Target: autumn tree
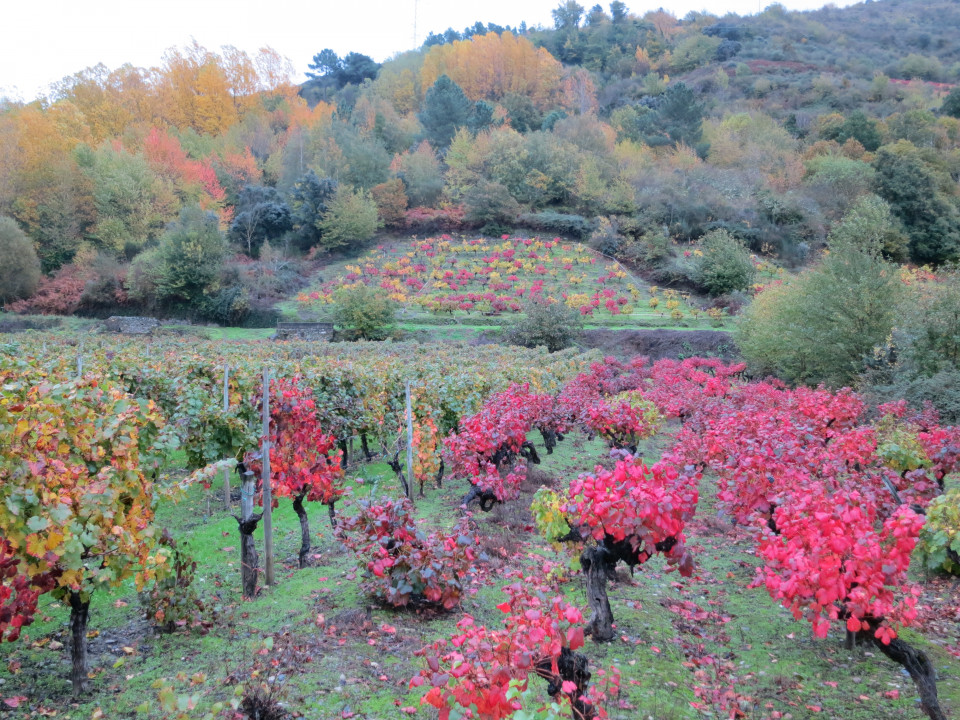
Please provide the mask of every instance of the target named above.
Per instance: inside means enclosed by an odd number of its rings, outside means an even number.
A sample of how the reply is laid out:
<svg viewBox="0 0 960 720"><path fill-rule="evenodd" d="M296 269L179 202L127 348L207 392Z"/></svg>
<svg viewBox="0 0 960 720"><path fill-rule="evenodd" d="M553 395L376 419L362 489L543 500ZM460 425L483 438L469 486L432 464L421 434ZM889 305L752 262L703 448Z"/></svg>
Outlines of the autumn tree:
<svg viewBox="0 0 960 720"><path fill-rule="evenodd" d="M171 224L160 240L158 249L161 266L157 289L160 297L175 305L187 305L199 301L215 287L222 265L225 248L224 239L219 229L217 216L193 205L182 210L177 221Z"/></svg>
<svg viewBox="0 0 960 720"><path fill-rule="evenodd" d="M151 168L144 156L133 154L109 144L105 144L96 150L83 147L77 151L78 161L92 184L94 202L97 210L97 220L90 233L98 246L117 255L125 254L129 257L159 237L164 227L176 214L178 203L170 183L163 181Z"/></svg>
<svg viewBox="0 0 960 720"><path fill-rule="evenodd" d="M560 83L563 73L561 64L544 48L537 48L525 37L516 36L509 32L498 34L493 32L448 44L432 47L424 58L421 79L424 86L430 85L444 75L449 76L471 100L483 100L499 101L511 92L528 97L538 109L543 110L555 105L560 91Z"/></svg>
<svg viewBox="0 0 960 720"><path fill-rule="evenodd" d="M373 237L380 225L377 207L369 192L354 189L347 185L340 185L330 201L319 225L321 236L320 246L327 250L347 246L355 246Z"/></svg>
<svg viewBox="0 0 960 720"><path fill-rule="evenodd" d="M182 49L172 47L165 55L158 81L158 94L160 98L161 115L168 124L181 128L190 127L200 133L215 135L222 133L237 121L237 112L232 91L231 82L219 57L201 46L194 40L192 44Z"/></svg>
<svg viewBox="0 0 960 720"><path fill-rule="evenodd" d="M13 176L13 197L9 211L35 243L44 271L55 270L72 259L95 217L91 184L78 165L73 153L80 143L88 142L90 136L80 111L69 102L61 101L44 110L34 104L12 111L12 123L4 142L12 142Z"/></svg>
<svg viewBox="0 0 960 720"><path fill-rule="evenodd" d="M371 195L377 206L379 218L386 227L399 227L403 225L408 202L404 189L404 183L398 178L394 178L371 188Z"/></svg>
<svg viewBox="0 0 960 720"><path fill-rule="evenodd" d="M406 194L410 204L415 207L420 206L433 207L443 189L444 180L442 166L434 151L428 141L423 141L414 151L405 153L396 157L391 165L392 171L403 181Z"/></svg>

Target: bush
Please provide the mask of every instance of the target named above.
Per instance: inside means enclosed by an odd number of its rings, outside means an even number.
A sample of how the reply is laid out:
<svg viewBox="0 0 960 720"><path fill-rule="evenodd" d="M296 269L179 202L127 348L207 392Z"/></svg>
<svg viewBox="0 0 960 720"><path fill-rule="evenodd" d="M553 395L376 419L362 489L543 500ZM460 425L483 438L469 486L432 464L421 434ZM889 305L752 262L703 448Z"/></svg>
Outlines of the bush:
<svg viewBox="0 0 960 720"><path fill-rule="evenodd" d="M926 510L926 522L921 530L917 549L927 568L960 575L960 489L955 488L931 501Z"/></svg>
<svg viewBox="0 0 960 720"><path fill-rule="evenodd" d="M631 219L630 223L621 223L621 229L629 236L619 254L625 260L651 266L657 266L670 257L673 243L665 231L661 227L643 232L639 223Z"/></svg>
<svg viewBox="0 0 960 720"><path fill-rule="evenodd" d="M519 206L506 187L499 183L481 180L469 188L464 196L464 203L467 221L479 224L492 224L504 225L514 222L519 212Z"/></svg>
<svg viewBox="0 0 960 720"><path fill-rule="evenodd" d="M528 213L520 215L518 220L521 225L530 229L553 235L561 235L581 239L588 237L595 227L592 221L580 215L559 213L550 211L535 213Z"/></svg>
<svg viewBox="0 0 960 720"><path fill-rule="evenodd" d="M29 298L12 303L8 308L18 313L28 313L66 315L73 314L78 309L87 283L90 278L89 268L74 263L62 266L53 276L42 277L34 294Z"/></svg>
<svg viewBox="0 0 960 720"><path fill-rule="evenodd" d="M591 248L607 256L618 256L624 244L624 238L619 231L618 225L607 218L601 218L597 227L590 236L588 243Z"/></svg>
<svg viewBox="0 0 960 720"><path fill-rule="evenodd" d="M717 296L748 288L754 280L756 270L748 252L741 242L725 230L713 230L702 238L700 245L701 254L693 263L691 279L711 295Z"/></svg>
<svg viewBox="0 0 960 720"><path fill-rule="evenodd" d="M158 578L153 588L141 595L141 601L146 619L162 632L170 633L179 628L198 629L205 632L213 623L204 617L207 609L193 585L197 565L193 558L179 547L165 528L158 542L161 548L165 548L168 555L167 561L164 565L166 574Z"/></svg>
<svg viewBox="0 0 960 720"><path fill-rule="evenodd" d="M569 347L579 339L583 329L582 317L577 311L561 303L551 303L547 301L532 301L526 306L524 315L507 329L508 340L513 344L531 348L542 346L553 352Z"/></svg>
<svg viewBox="0 0 960 720"><path fill-rule="evenodd" d="M960 423L960 273L954 270L942 273L936 282L912 284L913 292L897 310L898 324L889 343L875 353L863 379L870 395L882 402L903 398L918 409L928 402L938 411L943 422Z"/></svg>
<svg viewBox="0 0 960 720"><path fill-rule="evenodd" d="M361 284L341 287L334 294L334 321L345 339L383 340L391 333L396 308L394 302L381 291Z"/></svg>
<svg viewBox="0 0 960 720"><path fill-rule="evenodd" d="M378 215L378 207L368 192L354 191L350 186L340 185L337 189L320 223L321 235L321 247L328 250L338 247L356 245L372 238L381 224Z"/></svg>
<svg viewBox="0 0 960 720"><path fill-rule="evenodd" d="M0 216L0 303L7 302L32 295L38 285L41 275L40 263L32 242L12 218Z"/></svg>
<svg viewBox="0 0 960 720"><path fill-rule="evenodd" d="M766 288L756 297L738 325L735 339L743 356L756 373L774 373L786 380L816 384L822 382L835 387L851 384L874 348L884 342L891 331L902 286L896 267L884 261L877 250L869 251L857 246L841 244L833 247L817 267L802 273L787 284L775 284Z"/></svg>
<svg viewBox="0 0 960 720"><path fill-rule="evenodd" d="M370 594L393 607L404 607L411 603L434 604L449 610L459 604L464 587L471 581L473 566L478 556L478 539L470 533L469 519L464 517L450 530L426 534L413 519L413 505L406 499L400 501L388 500L379 505L367 500L358 501L358 514L343 521L347 544L360 556L360 562L369 573L363 587Z"/></svg>
<svg viewBox="0 0 960 720"><path fill-rule="evenodd" d="M215 293L205 296L202 302L195 306L195 316L199 319L209 320L225 326L238 326L244 322L252 310L248 292L243 286L238 284L225 287Z"/></svg>
<svg viewBox="0 0 960 720"><path fill-rule="evenodd" d="M156 287L157 294L163 300L175 305L189 305L201 301L206 293L214 287L221 272L225 248L224 239L219 229L219 220L215 213L205 211L196 206L183 208L177 221L171 224L162 237L158 249L160 264Z"/></svg>
<svg viewBox="0 0 960 720"><path fill-rule="evenodd" d="M453 232L467 227L464 208L459 205L445 208L424 208L420 207L407 210L404 221L407 230L413 234L429 234L443 232Z"/></svg>

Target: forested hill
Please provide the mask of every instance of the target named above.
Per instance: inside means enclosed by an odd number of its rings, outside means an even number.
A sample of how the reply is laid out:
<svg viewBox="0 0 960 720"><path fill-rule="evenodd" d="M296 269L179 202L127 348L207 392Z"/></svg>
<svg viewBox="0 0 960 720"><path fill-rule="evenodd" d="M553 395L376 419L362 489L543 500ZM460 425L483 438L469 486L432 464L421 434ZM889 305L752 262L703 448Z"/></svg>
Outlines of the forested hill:
<svg viewBox="0 0 960 720"><path fill-rule="evenodd" d="M431 33L422 47L380 63L357 51L343 57L320 47L309 68L294 68L276 51L209 50L197 45L169 50L155 67L87 68L53 85L49 97L31 103L0 102L0 302L21 312L148 312L238 323L267 310L305 279L311 259L359 248L381 231L399 234L528 232L579 238L648 272L656 282L708 289L688 259L703 248L738 242L778 263L803 264L836 233L880 238L889 258L936 264L960 257L960 35L960 1L887 0L796 14L775 5L752 17L634 13L622 2L586 8L570 0L553 10L553 28L482 26ZM301 86L294 81L305 70L312 78Z"/></svg>

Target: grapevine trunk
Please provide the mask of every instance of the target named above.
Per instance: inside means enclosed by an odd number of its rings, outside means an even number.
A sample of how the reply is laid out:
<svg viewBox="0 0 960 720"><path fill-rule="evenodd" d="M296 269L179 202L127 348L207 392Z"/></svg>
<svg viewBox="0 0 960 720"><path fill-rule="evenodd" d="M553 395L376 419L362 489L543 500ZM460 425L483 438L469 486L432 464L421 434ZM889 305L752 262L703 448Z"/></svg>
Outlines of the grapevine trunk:
<svg viewBox="0 0 960 720"><path fill-rule="evenodd" d="M86 633L89 615L89 599L84 601L80 593L75 591L70 592L70 605L71 609L70 624L72 643L72 661L71 678L74 696L79 697L84 691L86 687L88 674Z"/></svg>
<svg viewBox="0 0 960 720"><path fill-rule="evenodd" d="M301 545L298 555L299 566L301 569L307 566L307 558L311 548L311 539L308 516L303 504L303 502L308 492L308 488L293 498L293 508L299 520L301 531Z"/></svg>

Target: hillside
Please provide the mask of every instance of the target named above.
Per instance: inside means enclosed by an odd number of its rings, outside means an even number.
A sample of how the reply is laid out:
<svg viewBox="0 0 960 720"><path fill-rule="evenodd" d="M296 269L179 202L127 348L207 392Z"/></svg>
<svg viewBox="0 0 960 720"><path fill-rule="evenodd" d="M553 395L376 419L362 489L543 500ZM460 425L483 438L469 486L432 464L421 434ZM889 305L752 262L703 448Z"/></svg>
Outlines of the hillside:
<svg viewBox="0 0 960 720"><path fill-rule="evenodd" d="M774 5L754 17L633 13L621 1L588 10L571 1L556 8L552 29L485 25L431 34L424 45L380 64L363 55L319 51L309 69L314 78L299 88L279 52L215 52L197 45L171 50L156 68L86 68L56 84L46 99L0 104L0 213L6 274L0 277L0 300L17 312L100 315L143 313L229 324L272 325L276 304L297 294L330 252L359 256L381 230L391 235L493 237L509 234L580 241L627 264L657 286L724 296L723 307L741 307L754 278L743 276L728 287L708 287L686 259L719 231L768 261L795 267L811 262L840 224L868 217L891 259L936 265L960 257L960 101L956 2L882 1L796 14Z"/></svg>

